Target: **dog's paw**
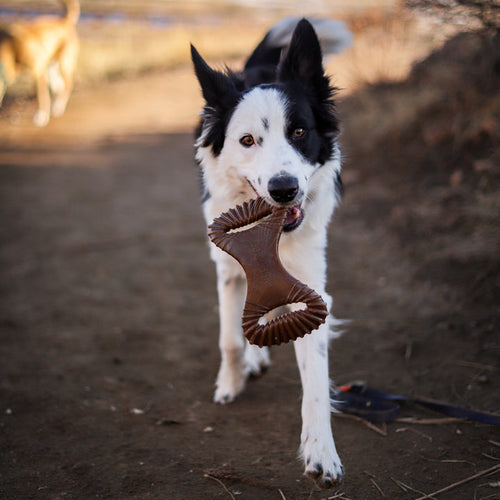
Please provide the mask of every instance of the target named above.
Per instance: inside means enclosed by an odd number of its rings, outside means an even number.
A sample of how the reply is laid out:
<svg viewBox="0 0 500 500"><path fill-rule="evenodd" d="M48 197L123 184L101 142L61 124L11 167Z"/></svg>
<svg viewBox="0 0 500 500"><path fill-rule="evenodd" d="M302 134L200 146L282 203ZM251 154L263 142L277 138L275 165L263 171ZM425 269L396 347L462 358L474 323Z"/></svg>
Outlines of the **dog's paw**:
<svg viewBox="0 0 500 500"><path fill-rule="evenodd" d="M238 395L243 391L245 384L245 380L244 378L241 380L236 380L228 382L218 382L214 396L214 402L220 404L227 404L233 402Z"/></svg>
<svg viewBox="0 0 500 500"><path fill-rule="evenodd" d="M324 469L322 463L315 463L311 466L306 468L305 475L314 481L319 488L324 489L328 489L338 485L342 481L343 475L343 468L341 464L336 464L330 469Z"/></svg>
<svg viewBox="0 0 500 500"><path fill-rule="evenodd" d="M63 115L65 111L67 102L67 100L63 98L56 98L53 103L51 112L53 117L59 117Z"/></svg>
<svg viewBox="0 0 500 500"><path fill-rule="evenodd" d="M332 488L342 481L343 475L343 467L334 445L333 441L326 445L321 443L317 440L312 440L310 444L308 439L302 446L302 451L305 463L305 475L314 481L319 488L324 489Z"/></svg>
<svg viewBox="0 0 500 500"><path fill-rule="evenodd" d="M270 360L269 349L266 347L260 348L255 345L248 344L246 347L244 356L245 374L246 376L257 377L264 373L270 365Z"/></svg>
<svg viewBox="0 0 500 500"><path fill-rule="evenodd" d="M46 126L49 122L50 117L48 113L46 111L42 110L37 110L33 118L33 122L36 126L41 127L42 127Z"/></svg>
<svg viewBox="0 0 500 500"><path fill-rule="evenodd" d="M246 379L243 363L232 363L224 362L221 364L216 383L216 389L214 397L214 403L225 404L230 403L244 390Z"/></svg>

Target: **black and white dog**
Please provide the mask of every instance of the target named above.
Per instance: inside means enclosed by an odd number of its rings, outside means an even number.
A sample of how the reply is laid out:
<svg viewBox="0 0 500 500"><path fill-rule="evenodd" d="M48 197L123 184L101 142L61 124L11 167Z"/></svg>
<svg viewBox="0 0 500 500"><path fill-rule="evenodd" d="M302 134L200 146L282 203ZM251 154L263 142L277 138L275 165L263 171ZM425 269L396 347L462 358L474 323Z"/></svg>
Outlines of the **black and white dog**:
<svg viewBox="0 0 500 500"><path fill-rule="evenodd" d="M290 273L318 292L331 307L331 299L325 291L327 228L341 191L340 170L340 154L337 141L339 123L335 113L332 88L322 66L322 53L338 52L350 44L352 34L338 21L285 19L270 30L247 61L243 73L218 72L209 67L193 46L192 61L206 102L196 144L196 157L201 169L203 184L203 211L208 223L228 209L258 196L265 198L270 204L290 207L279 249L281 261ZM342 478L342 466L335 447L330 424L330 385L328 371L328 343L332 318L315 332L293 342L303 387L301 445L300 452L305 464L305 473L323 488L329 488ZM241 319L246 290L245 275L237 261L211 244L211 257L216 262L220 317L220 338L221 364L216 383L215 402L224 404L233 401L241 392L249 375L257 375L270 364L268 349L249 345L242 335Z"/></svg>

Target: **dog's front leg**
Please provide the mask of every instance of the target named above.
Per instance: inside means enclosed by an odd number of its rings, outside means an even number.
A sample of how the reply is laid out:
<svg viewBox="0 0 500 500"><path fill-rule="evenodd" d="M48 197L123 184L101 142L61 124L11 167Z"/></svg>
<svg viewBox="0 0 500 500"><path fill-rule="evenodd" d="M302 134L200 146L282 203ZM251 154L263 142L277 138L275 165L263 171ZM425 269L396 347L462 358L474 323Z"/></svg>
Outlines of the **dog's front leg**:
<svg viewBox="0 0 500 500"><path fill-rule="evenodd" d="M246 377L244 361L244 354L245 342L241 325L241 320L246 294L246 281L242 274L242 270L234 267L238 264L229 265L225 262L217 262L217 283L219 302L220 331L219 344L221 356L221 363L216 382L216 389L214 402L224 404L231 402L244 389Z"/></svg>
<svg viewBox="0 0 500 500"><path fill-rule="evenodd" d="M330 385L328 371L328 344L329 326L325 324L315 331L301 339L297 339L294 344L303 389L302 416L301 452L305 465L305 474L316 482L319 487L324 488L331 487L342 478L342 466L333 439L331 427L331 420Z"/></svg>
<svg viewBox="0 0 500 500"><path fill-rule="evenodd" d="M38 109L34 115L33 122L36 126L43 127L48 124L50 117L50 95L47 78L44 68L40 68L35 72L36 88L37 93Z"/></svg>

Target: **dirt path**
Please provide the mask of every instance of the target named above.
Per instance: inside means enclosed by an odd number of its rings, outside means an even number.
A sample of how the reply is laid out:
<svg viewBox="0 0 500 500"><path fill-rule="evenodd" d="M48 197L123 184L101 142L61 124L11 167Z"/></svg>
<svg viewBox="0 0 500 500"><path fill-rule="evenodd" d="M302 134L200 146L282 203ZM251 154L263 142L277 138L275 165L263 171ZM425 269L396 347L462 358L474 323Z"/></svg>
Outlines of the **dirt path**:
<svg viewBox="0 0 500 500"><path fill-rule="evenodd" d="M273 348L273 366L262 379L250 382L244 395L228 408L210 402L218 364L215 274L208 257L192 153L192 129L200 102L193 78L186 69L81 90L73 96L67 114L41 131L28 124L30 109L10 107L0 120L1 249L0 386L0 498L176 498L309 499L329 498L374 499L414 499L498 464L500 434L491 426L466 422L426 426L391 422L380 435L359 422L333 417L334 435L348 475L338 491L320 492L304 477L296 457L300 428L300 384L291 346ZM413 174L391 168L392 153L373 161L374 150L357 154L356 142L363 140L349 124L361 100L344 103L347 196L331 227L329 288L335 298L334 313L352 320L343 336L332 344L331 368L337 383L360 379L379 389L440 399L458 405L492 411L498 410L498 234L493 229L495 191L469 198L469 192L427 172L415 184ZM498 475L469 482L439 499L493 498ZM440 417L425 410L407 408L403 416ZM412 163L400 149L398 160Z"/></svg>

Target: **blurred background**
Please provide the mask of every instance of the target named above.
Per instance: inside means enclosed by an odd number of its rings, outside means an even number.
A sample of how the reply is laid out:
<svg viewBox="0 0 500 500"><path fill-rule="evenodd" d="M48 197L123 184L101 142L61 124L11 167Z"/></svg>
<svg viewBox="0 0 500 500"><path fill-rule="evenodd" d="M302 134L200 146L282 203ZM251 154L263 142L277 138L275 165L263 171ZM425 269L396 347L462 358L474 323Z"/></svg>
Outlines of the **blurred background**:
<svg viewBox="0 0 500 500"><path fill-rule="evenodd" d="M81 0L81 19L78 24L81 47L76 74L76 91L93 86L101 86L106 82L168 71L169 85L174 85L176 96L173 103L158 116L150 117L154 128L186 129L193 124L188 117L199 109L199 96L189 63L189 44L193 43L208 60L238 69L247 55L271 25L283 17L302 15L325 16L345 21L354 34L352 49L327 61L326 66L343 95L355 92L367 84L400 81L407 77L414 63L421 60L459 31L477 29L499 11L484 13L489 2L468 2L474 7L464 7L462 2L446 1L442 2L386 0L316 0L307 2L278 0L232 1L227 0L197 1L128 0L120 1ZM55 0L1 0L0 5L0 27L18 19L28 19L41 14L60 14L63 7ZM24 122L23 107L10 108L14 102L21 103L35 96L30 74L24 73L8 91L0 118L14 124ZM147 108L147 98L143 106Z"/></svg>
<svg viewBox="0 0 500 500"><path fill-rule="evenodd" d="M444 420L438 414L412 407L402 409L407 420L374 426L334 416L335 439L346 470L345 482L332 492L319 492L304 478L295 454L299 443L301 387L291 344L273 348L273 365L262 381L249 383L245 393L229 408L211 403L219 361L217 300L214 269L209 260L193 152L193 135L203 100L188 57L191 42L214 67L237 69L273 23L288 15L324 16L345 21L354 34L352 47L324 62L338 93L345 195L329 231L328 290L334 297L333 314L350 320L343 335L332 343L331 373L338 385L361 379L379 390L432 398L462 407L499 413L500 305L500 5L498 0L197 0L81 0L81 17L77 27L81 45L74 88L64 115L40 129L32 124L36 103L32 75L24 72L8 90L0 111L0 468L0 498L223 498L308 500L385 498L409 500L454 484L454 489L439 499L498 499L498 429L483 424ZM64 8L55 0L0 0L0 26L42 14L60 15ZM462 481L493 466L497 475Z"/></svg>

